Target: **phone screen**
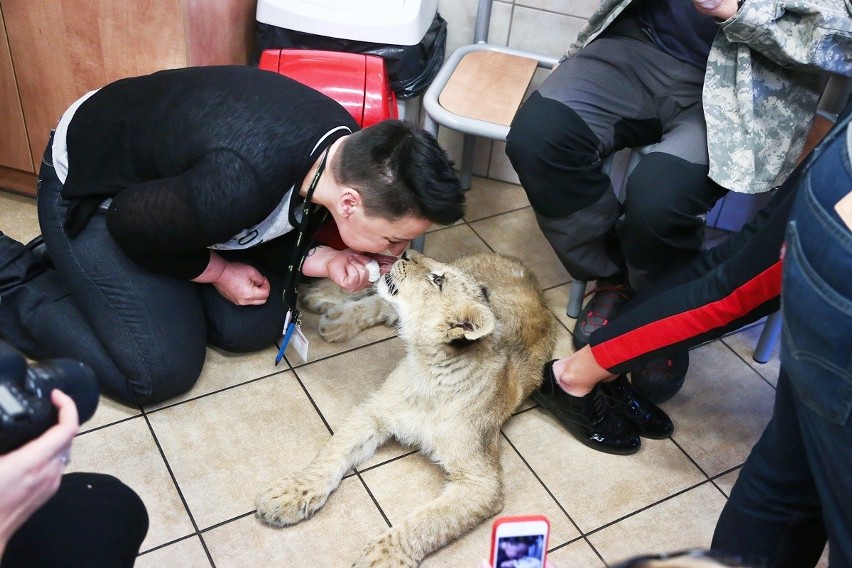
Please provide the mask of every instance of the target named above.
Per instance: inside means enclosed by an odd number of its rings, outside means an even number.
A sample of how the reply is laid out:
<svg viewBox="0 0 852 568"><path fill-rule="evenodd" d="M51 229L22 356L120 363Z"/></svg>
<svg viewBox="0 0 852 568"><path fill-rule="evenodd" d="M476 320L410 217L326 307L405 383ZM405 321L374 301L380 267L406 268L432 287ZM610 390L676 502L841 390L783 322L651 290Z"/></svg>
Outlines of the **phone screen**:
<svg viewBox="0 0 852 568"><path fill-rule="evenodd" d="M510 536L498 537L497 541L496 560L493 568L542 568L546 544L544 534L534 534L532 535Z"/></svg>

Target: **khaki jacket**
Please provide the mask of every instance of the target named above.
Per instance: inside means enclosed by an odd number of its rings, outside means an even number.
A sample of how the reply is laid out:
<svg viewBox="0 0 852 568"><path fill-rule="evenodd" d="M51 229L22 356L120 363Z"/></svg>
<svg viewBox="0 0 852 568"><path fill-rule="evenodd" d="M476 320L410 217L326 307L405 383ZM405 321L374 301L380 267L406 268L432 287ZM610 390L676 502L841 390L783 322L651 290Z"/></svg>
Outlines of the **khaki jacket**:
<svg viewBox="0 0 852 568"><path fill-rule="evenodd" d="M703 90L704 111L707 127L710 177L725 188L742 193L760 193L780 184L793 169L800 154L828 73L852 77L852 0L746 0L736 15L721 23L709 54ZM633 0L603 0L566 53L568 58L598 36Z"/></svg>

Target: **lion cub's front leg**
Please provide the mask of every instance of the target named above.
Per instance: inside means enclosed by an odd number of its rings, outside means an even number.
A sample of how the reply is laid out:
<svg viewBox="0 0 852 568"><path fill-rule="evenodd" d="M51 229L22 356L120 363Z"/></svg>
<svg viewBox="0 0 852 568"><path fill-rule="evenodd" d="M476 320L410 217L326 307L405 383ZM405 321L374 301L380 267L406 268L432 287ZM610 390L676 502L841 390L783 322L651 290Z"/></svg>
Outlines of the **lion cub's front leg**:
<svg viewBox="0 0 852 568"><path fill-rule="evenodd" d="M303 284L301 295L303 306L310 311L322 314L319 323L319 334L324 340L332 342L341 342L349 340L360 332L371 327L382 324L391 326L396 325L398 318L396 311L372 289L350 294L342 290L332 282L326 279Z"/></svg>
<svg viewBox="0 0 852 568"><path fill-rule="evenodd" d="M257 515L263 522L275 526L287 526L309 518L324 505L332 491L336 489L347 471L361 463L375 452L377 446L388 437L379 421L368 413L356 411L341 427L339 431L323 447L308 467L298 473L286 475L274 485L260 492L256 498Z"/></svg>

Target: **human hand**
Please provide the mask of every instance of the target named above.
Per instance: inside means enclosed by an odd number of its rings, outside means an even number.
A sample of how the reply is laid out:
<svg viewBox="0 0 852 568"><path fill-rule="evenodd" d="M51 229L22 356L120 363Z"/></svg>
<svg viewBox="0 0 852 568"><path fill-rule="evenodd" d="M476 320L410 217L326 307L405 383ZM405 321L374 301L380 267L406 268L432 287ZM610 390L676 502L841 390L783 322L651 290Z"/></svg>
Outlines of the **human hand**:
<svg viewBox="0 0 852 568"><path fill-rule="evenodd" d="M738 9L738 4L737 0L693 0L693 3L698 11L703 14L723 21L729 19L737 13Z"/></svg>
<svg viewBox="0 0 852 568"><path fill-rule="evenodd" d="M326 266L327 277L348 292L355 292L371 286L373 284L369 279L369 272L366 265L373 260L370 256L348 249L337 251L328 261Z"/></svg>
<svg viewBox="0 0 852 568"><path fill-rule="evenodd" d="M244 263L226 261L224 268L220 276L211 283L222 296L236 305L262 305L267 301L270 291L270 284L267 278L252 266Z"/></svg>
<svg viewBox="0 0 852 568"><path fill-rule="evenodd" d="M40 436L21 447L0 457L0 557L9 539L22 524L55 493L58 488L73 438L79 430L79 420L74 400L55 388L51 393L51 399L58 412L58 422Z"/></svg>

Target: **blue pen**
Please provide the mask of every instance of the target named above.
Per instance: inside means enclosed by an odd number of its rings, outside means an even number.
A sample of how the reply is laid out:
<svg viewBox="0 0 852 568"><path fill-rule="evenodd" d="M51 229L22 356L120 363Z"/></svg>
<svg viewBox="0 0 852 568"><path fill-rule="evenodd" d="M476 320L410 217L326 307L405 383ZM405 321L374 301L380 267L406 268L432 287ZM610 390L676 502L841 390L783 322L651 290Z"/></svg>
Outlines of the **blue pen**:
<svg viewBox="0 0 852 568"><path fill-rule="evenodd" d="M285 320L284 327L284 337L275 360L275 367L279 364L283 357L296 323L292 321L292 310L288 310Z"/></svg>

